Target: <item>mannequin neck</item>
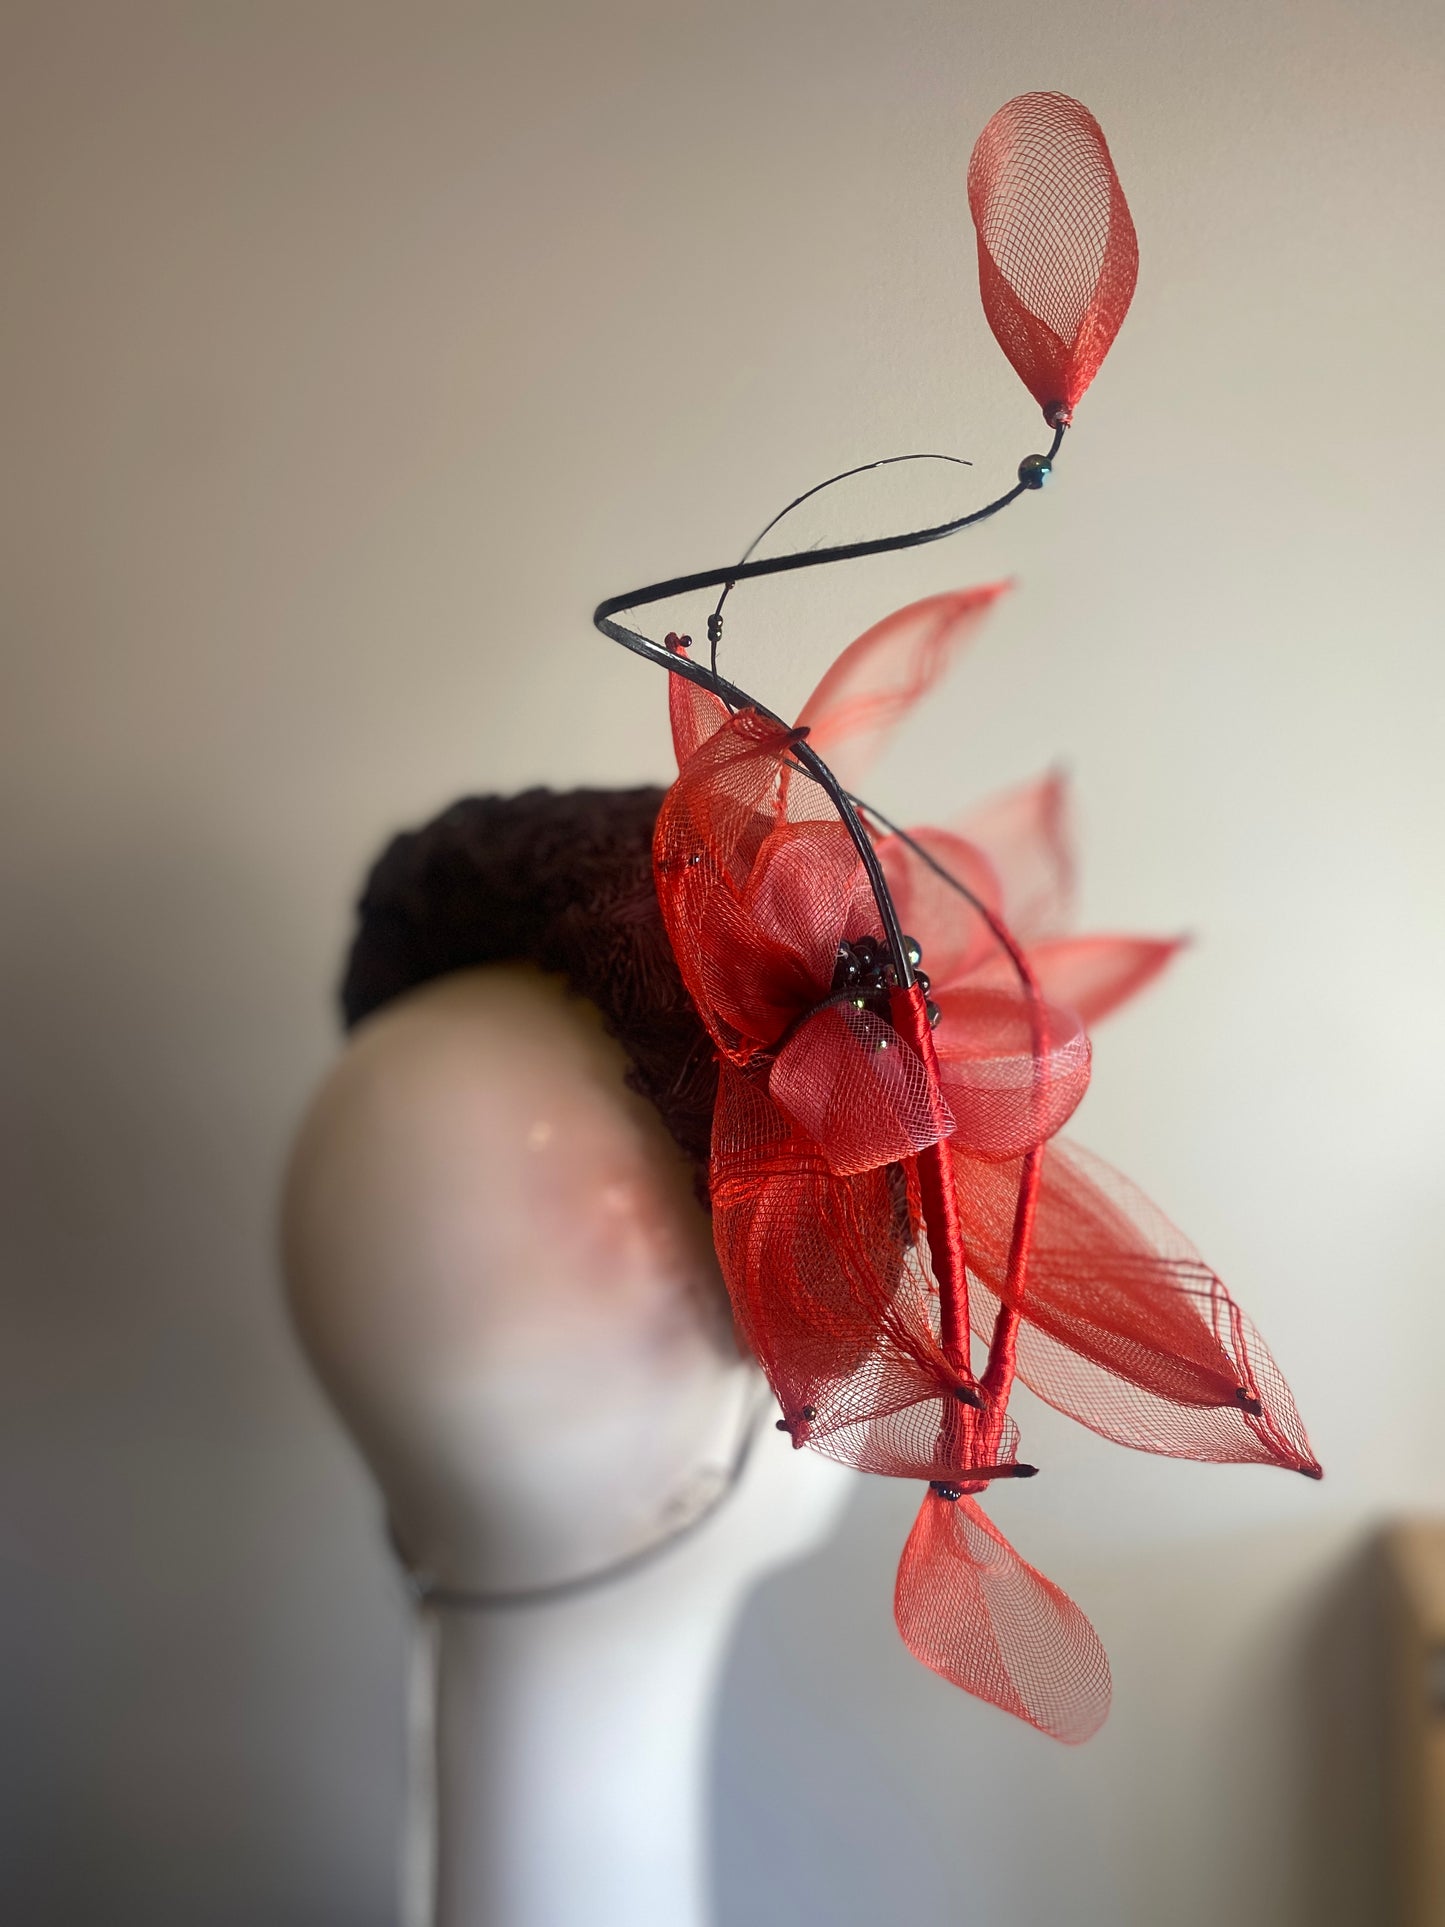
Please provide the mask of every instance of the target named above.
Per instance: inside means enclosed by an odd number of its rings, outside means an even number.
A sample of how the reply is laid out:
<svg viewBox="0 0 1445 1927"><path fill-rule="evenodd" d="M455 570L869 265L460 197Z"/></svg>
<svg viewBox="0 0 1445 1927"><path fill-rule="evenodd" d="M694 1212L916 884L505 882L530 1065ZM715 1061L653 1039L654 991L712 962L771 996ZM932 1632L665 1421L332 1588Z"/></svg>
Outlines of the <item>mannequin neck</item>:
<svg viewBox="0 0 1445 1927"><path fill-rule="evenodd" d="M693 1559L680 1547L673 1563L549 1604L494 1610L420 1609L435 1642L435 1911L416 1910L416 1918L445 1927L705 1927L707 1749L711 1708L744 1578L729 1584L711 1558Z"/></svg>

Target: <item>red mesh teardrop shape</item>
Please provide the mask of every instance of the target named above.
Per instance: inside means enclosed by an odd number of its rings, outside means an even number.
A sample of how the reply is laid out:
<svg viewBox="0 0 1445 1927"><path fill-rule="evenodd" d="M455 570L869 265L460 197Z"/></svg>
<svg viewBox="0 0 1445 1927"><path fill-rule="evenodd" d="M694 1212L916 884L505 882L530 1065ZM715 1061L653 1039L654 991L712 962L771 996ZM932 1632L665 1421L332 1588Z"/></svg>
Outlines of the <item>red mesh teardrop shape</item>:
<svg viewBox="0 0 1445 1927"><path fill-rule="evenodd" d="M977 232L980 290L987 319L1004 352L1053 425L1067 419L1096 374L1128 311L1137 275L1137 241L1130 213L1100 126L1081 104L1065 95L1037 91L1012 99L991 118L974 147L967 176L970 207Z"/></svg>
<svg viewBox="0 0 1445 1927"><path fill-rule="evenodd" d="M916 1658L948 1680L1065 1743L1080 1743L1099 1729L1110 1707L1111 1681L1107 1658L1092 1624L1064 1592L1024 1561L971 1498L948 1500L930 1491L925 1498L898 1566L894 1613L902 1639Z"/></svg>

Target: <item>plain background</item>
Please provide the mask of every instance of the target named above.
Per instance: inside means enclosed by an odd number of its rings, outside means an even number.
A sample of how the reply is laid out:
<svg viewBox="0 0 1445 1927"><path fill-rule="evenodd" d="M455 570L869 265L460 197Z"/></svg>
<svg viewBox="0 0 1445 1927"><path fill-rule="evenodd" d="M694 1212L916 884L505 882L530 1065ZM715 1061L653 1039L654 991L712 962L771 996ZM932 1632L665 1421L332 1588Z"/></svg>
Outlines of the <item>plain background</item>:
<svg viewBox="0 0 1445 1927"><path fill-rule="evenodd" d="M5 1314L0 1364L4 1915L41 1927L379 1927L392 1919L405 1623L368 1486L297 1359L279 1306L273 1202L290 1131L336 1043L333 991L359 876L387 834L476 789L666 778L662 679L592 637L587 613L604 592L727 557L791 494L849 463L914 447L973 456L977 478L935 480L932 507L983 500L1042 433L980 318L962 181L972 137L1003 98L1042 85L1079 94L1106 125L1142 237L1140 295L1049 489L964 542L735 600L735 669L782 708L867 621L924 592L1008 573L1021 588L872 786L884 806L926 819L1062 758L1076 775L1088 924L1197 933L1171 978L1102 1033L1078 1136L1126 1168L1195 1238L1269 1336L1306 1414L1328 1481L1150 1461L1025 1411L1040 1480L997 1501L1006 1530L1095 1617L1115 1663L1116 1711L1096 1743L1067 1753L954 1694L906 1659L889 1622L891 1574L915 1495L873 1482L831 1551L757 1597L733 1655L716 1759L715 1858L721 1927L862 1927L908 1919L1025 1927L1377 1921L1368 1546L1384 1518L1445 1503L1442 852L1439 448L1445 423L1445 17L1434 0L1099 0L731 0L731 4L52 4L0 7L4 906ZM847 531L875 530L915 506L883 491Z"/></svg>

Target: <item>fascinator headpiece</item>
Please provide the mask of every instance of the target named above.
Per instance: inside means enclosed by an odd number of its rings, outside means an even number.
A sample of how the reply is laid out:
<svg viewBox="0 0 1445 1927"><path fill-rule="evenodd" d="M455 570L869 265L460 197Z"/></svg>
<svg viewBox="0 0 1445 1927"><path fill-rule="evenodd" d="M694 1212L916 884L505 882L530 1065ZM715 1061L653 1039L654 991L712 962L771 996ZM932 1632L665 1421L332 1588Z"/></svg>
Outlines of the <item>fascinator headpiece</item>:
<svg viewBox="0 0 1445 1927"><path fill-rule="evenodd" d="M1049 479L1077 407L1122 324L1134 290L1138 254L1130 213L1101 128L1080 104L1056 93L1029 93L1000 108L976 142L967 178L984 310L997 341L1041 409L1053 438L993 501L940 525L783 555L757 555L608 598L594 618L605 635L668 670L677 776L656 813L651 870L671 955L716 1067L707 1181L718 1255L740 1335L768 1378L791 1441L873 1474L923 1482L922 1504L897 1569L896 1623L911 1652L945 1678L1066 1742L1086 1738L1106 1715L1111 1681L1101 1643L1078 1606L1015 1551L983 1508L993 1483L1032 1476L1009 1405L1016 1381L1102 1436L1151 1453L1320 1473L1286 1384L1255 1329L1199 1253L1121 1176L1060 1136L1090 1076L1089 1026L1156 974L1174 946L1140 939L1068 937L1061 929L1071 879L1056 778L1015 794L952 828L900 829L856 792L891 729L937 680L998 595L996 586L928 598L886 618L844 651L790 724L719 671L725 601L739 582L935 542L995 514ZM705 652L675 632L654 640L621 618L644 606L715 588Z"/></svg>

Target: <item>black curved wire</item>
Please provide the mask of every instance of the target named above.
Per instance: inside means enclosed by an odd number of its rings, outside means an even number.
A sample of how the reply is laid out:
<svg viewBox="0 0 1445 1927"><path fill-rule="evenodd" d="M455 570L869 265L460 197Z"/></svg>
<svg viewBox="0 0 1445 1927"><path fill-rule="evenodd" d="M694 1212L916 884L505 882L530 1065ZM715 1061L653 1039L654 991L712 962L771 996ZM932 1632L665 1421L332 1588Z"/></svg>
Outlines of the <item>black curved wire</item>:
<svg viewBox="0 0 1445 1927"><path fill-rule="evenodd" d="M882 831L898 839L926 867L968 902L980 917L1007 957L1025 992L1037 996L1037 985L1025 954L1003 921L978 894L957 877L908 831L864 799L848 792L848 800L865 820L871 819Z"/></svg>
<svg viewBox="0 0 1445 1927"><path fill-rule="evenodd" d="M883 458L853 467L807 489L771 518L739 559L739 567L747 563L770 533L791 513L812 498L839 483L883 467L913 462L936 461L963 466L973 466L966 459L946 454L924 452ZM737 578L724 585L708 621L711 669L718 674L718 645L721 637L723 610Z"/></svg>
<svg viewBox="0 0 1445 1927"><path fill-rule="evenodd" d="M1068 425L1060 420L1046 455L1026 458L1012 487L980 508L936 526L761 559L751 554L765 534L799 503L836 482L885 462L866 464L815 486L774 517L740 562L663 580L603 600L593 612L594 626L610 640L717 695L732 711L749 708L783 729L789 726L776 714L715 670L615 619L621 614L708 588L722 589L717 611L738 582L909 549L941 540L991 517L1039 484L1023 479L1028 467L1041 459L1051 470ZM864 866L878 908L898 987L907 990L916 980L894 903L871 839L855 805L827 764L811 749L801 731L791 751L795 761L822 787L844 824Z"/></svg>

